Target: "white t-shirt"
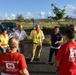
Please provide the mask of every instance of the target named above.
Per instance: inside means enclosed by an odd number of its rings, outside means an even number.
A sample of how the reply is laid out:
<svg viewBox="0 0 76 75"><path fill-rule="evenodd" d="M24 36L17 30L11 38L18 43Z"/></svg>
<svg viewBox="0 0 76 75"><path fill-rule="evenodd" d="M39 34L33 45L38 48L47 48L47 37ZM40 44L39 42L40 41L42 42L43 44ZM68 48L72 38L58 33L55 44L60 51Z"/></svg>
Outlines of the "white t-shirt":
<svg viewBox="0 0 76 75"><path fill-rule="evenodd" d="M13 37L14 37L20 40L21 41L28 35L26 33L23 29L21 32L18 30L16 30L13 35Z"/></svg>

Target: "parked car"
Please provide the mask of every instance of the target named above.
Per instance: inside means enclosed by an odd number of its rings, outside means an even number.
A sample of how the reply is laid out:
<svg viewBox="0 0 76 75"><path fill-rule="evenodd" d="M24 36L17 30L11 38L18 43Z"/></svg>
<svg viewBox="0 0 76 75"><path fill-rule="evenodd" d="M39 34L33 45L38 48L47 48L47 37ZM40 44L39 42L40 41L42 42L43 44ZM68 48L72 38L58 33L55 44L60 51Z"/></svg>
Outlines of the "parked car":
<svg viewBox="0 0 76 75"><path fill-rule="evenodd" d="M16 29L14 28L18 28L17 27L16 23L12 22L2 22L2 24L10 30L14 31Z"/></svg>
<svg viewBox="0 0 76 75"><path fill-rule="evenodd" d="M13 36L13 31L10 30L6 28L7 27L2 24L0 24L0 34L1 34L3 29L6 29L7 30L7 34L11 37Z"/></svg>

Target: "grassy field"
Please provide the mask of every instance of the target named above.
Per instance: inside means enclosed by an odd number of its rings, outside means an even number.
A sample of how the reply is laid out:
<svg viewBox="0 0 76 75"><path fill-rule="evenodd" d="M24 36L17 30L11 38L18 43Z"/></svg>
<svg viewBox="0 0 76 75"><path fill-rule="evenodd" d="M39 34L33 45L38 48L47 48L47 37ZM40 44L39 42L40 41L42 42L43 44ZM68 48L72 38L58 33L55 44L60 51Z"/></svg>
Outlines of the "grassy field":
<svg viewBox="0 0 76 75"><path fill-rule="evenodd" d="M75 24L76 26L76 22L41 22L39 23L42 28L44 27L49 28L54 28L56 26L60 26L58 27L63 26L64 26L72 24ZM18 25L21 24L21 26L22 24L25 29L28 28L33 28L33 24L34 26L33 22L14 22Z"/></svg>
<svg viewBox="0 0 76 75"><path fill-rule="evenodd" d="M46 38L44 42L46 45L50 45L50 37L47 36L50 36L51 33L49 32L53 30L52 29L56 26L62 27L60 29L62 34L65 35L63 34L64 32L66 27L70 25L71 24L72 24L76 25L76 22L75 21L63 22L65 21L58 22L60 21L50 22L46 22L40 21L39 24L41 28L43 28L44 33L46 36ZM23 25L24 29L29 29L33 28L33 24L34 26L33 22L29 21L30 22L23 21L25 22L11 21L14 22L18 25ZM62 44L66 42L64 35L63 38L64 40ZM1 20L0 22L2 22ZM50 35L47 35L48 34Z"/></svg>
<svg viewBox="0 0 76 75"><path fill-rule="evenodd" d="M76 25L76 21L55 21L51 22L39 21L39 25L42 27L50 28L54 28L56 26L60 26L58 27L63 26L64 26L72 24ZM21 22L17 21L12 21L10 22L15 22L18 26L19 24L23 25L24 29L33 28L33 24L34 25L32 21L25 21ZM4 22L2 21L4 20L0 21L0 22Z"/></svg>

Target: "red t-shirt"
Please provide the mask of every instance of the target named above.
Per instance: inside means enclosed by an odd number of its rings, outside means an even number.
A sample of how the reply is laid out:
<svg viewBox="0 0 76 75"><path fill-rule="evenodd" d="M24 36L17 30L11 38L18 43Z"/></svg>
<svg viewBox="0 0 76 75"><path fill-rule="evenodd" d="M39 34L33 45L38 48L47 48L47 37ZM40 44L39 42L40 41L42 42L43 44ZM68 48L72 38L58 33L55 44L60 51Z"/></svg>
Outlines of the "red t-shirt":
<svg viewBox="0 0 76 75"><path fill-rule="evenodd" d="M15 74L22 75L22 71L23 69L27 69L27 66L26 61L24 55L17 52L12 53L8 54L4 53L0 55L0 67L3 66L4 68L4 73L11 74Z"/></svg>
<svg viewBox="0 0 76 75"><path fill-rule="evenodd" d="M58 69L59 74L62 75L76 75L76 42L67 42L66 44L62 45L58 52L57 57L56 55L55 60L60 61L60 67Z"/></svg>

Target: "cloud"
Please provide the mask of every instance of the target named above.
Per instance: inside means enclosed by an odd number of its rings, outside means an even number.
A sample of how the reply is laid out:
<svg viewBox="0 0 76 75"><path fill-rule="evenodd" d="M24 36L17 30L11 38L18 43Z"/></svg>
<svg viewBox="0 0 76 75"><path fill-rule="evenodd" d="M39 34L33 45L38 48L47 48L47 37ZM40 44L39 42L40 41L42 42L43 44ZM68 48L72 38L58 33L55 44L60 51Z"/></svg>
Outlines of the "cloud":
<svg viewBox="0 0 76 75"><path fill-rule="evenodd" d="M48 17L51 16L55 16L54 13L50 12L46 12L45 14L45 11L41 11L40 13L35 15L34 13L30 12L26 12L22 13L22 16L25 18L23 19L28 19L35 18L33 19L42 18L43 19ZM72 5L66 5L66 6L65 10L66 8L65 14L66 12L65 16L68 15L70 17L75 17L76 19L76 7ZM0 19L2 20L5 19L9 20L16 19L16 17L17 15L12 13L8 14L10 13L5 13L5 15L3 16L0 15Z"/></svg>
<svg viewBox="0 0 76 75"><path fill-rule="evenodd" d="M29 19L34 17L33 14L34 13L28 12L23 14L22 14L25 19Z"/></svg>
<svg viewBox="0 0 76 75"><path fill-rule="evenodd" d="M48 16L51 16L52 15L51 12L48 12Z"/></svg>
<svg viewBox="0 0 76 75"><path fill-rule="evenodd" d="M16 15L12 13L10 14L6 13L4 19L11 20L16 19Z"/></svg>
<svg viewBox="0 0 76 75"><path fill-rule="evenodd" d="M46 17L45 12L42 12L41 10L40 14L41 18L45 19L44 18Z"/></svg>
<svg viewBox="0 0 76 75"><path fill-rule="evenodd" d="M47 17L51 17L50 16L54 17L56 15L54 13L50 12L48 12Z"/></svg>
<svg viewBox="0 0 76 75"><path fill-rule="evenodd" d="M67 5L66 8L66 15L67 15L71 17L75 17L76 19L76 7L72 5Z"/></svg>

